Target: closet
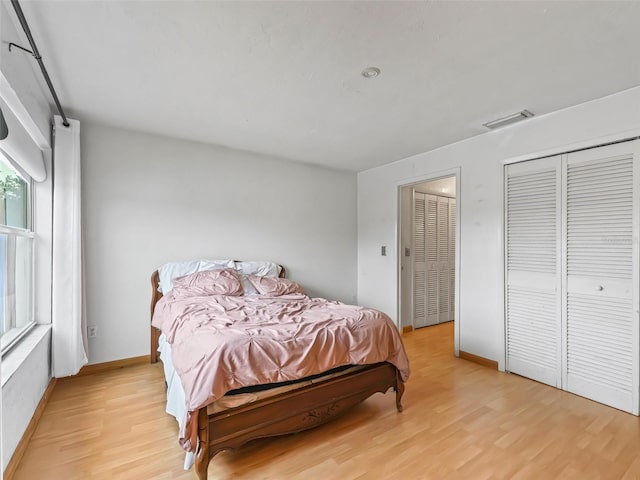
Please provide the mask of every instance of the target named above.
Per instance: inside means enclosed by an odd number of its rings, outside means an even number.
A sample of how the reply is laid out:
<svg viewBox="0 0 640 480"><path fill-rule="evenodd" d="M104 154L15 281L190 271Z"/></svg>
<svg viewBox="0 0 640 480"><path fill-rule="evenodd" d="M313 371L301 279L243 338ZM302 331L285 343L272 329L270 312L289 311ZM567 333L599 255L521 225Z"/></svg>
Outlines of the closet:
<svg viewBox="0 0 640 480"><path fill-rule="evenodd" d="M455 304L455 230L456 199L414 191L413 208L414 229L413 234L413 271L414 275L413 298L414 328L418 328L454 320Z"/></svg>
<svg viewBox="0 0 640 480"><path fill-rule="evenodd" d="M505 166L505 277L507 370L635 414L639 413L639 258L640 177L639 160L640 142L636 140Z"/></svg>

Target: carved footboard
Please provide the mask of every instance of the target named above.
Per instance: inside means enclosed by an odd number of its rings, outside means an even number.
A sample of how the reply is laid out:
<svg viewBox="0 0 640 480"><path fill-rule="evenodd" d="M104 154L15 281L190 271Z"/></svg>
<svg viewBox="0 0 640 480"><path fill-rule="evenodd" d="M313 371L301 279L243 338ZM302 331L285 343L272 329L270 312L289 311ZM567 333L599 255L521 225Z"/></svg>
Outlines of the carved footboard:
<svg viewBox="0 0 640 480"><path fill-rule="evenodd" d="M395 367L388 363L380 363L361 370L314 384L251 404L221 412L208 416L206 408L200 409L198 416L200 449L196 459L195 469L199 480L206 480L209 461L222 450L234 450L254 439L298 432L312 428L328 421L377 392L385 393L390 387L396 390L396 408L402 412L401 400L404 390L404 386Z"/></svg>

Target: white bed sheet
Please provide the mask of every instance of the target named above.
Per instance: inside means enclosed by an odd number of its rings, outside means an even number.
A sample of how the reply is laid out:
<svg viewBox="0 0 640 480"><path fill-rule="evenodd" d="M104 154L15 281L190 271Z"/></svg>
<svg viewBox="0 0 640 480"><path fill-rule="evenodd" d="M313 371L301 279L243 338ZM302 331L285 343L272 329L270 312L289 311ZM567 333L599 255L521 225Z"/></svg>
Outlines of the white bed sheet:
<svg viewBox="0 0 640 480"><path fill-rule="evenodd" d="M159 345L158 350L163 365L166 385L167 385L167 395L166 412L175 417L181 429L186 419L187 410L186 407L185 393L180 380L173 366L171 355L171 346L166 340L166 336L162 333L159 338ZM195 461L195 452L186 452L184 464L184 469L187 470L191 468Z"/></svg>

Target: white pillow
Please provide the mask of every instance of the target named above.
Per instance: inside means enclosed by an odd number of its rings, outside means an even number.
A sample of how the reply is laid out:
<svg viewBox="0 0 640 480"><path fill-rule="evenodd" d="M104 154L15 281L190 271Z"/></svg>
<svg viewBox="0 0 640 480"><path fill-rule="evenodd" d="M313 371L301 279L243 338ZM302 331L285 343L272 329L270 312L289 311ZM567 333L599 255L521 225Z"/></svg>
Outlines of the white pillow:
<svg viewBox="0 0 640 480"><path fill-rule="evenodd" d="M168 293L173 288L173 279L186 275L206 270L210 270L218 268L235 268L234 260L197 260L195 261L171 262L163 265L158 269L159 275L159 281L158 290L164 294Z"/></svg>
<svg viewBox="0 0 640 480"><path fill-rule="evenodd" d="M255 287L252 282L248 279L247 275L240 273L240 275L243 287L244 296L248 296L259 295L259 292Z"/></svg>
<svg viewBox="0 0 640 480"><path fill-rule="evenodd" d="M235 263L235 268L242 273L246 275L252 275L272 277L278 277L282 268L277 263L266 261L240 261Z"/></svg>

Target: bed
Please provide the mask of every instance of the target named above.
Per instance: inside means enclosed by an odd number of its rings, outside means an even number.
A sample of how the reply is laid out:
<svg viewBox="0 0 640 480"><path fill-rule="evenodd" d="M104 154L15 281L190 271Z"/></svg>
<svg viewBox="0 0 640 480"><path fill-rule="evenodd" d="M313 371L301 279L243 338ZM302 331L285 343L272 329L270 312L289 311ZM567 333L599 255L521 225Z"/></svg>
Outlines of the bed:
<svg viewBox="0 0 640 480"><path fill-rule="evenodd" d="M199 480L206 480L208 465L216 454L224 450L235 450L254 439L304 431L327 422L377 392L385 393L392 388L395 392L396 411L402 412L401 398L404 392L404 382L408 375L408 364L394 357L394 361L400 364L401 368L388 361L362 364L346 365L321 371L314 375L283 382L266 382L266 385L253 384L248 388L229 389L229 383L213 401L201 398L187 403L189 419L185 428L181 425L181 445L194 456L194 470ZM171 346L178 348L184 343L173 336L171 329L163 325L163 332L151 326L151 362L156 363L162 354L164 359L172 359ZM159 271L155 271L151 277L152 290L151 307L152 320L157 308L163 308L172 301L172 293L158 306L163 294L159 286L161 282ZM213 296L206 299L216 304L230 302L242 303L246 300ZM188 384L188 370L182 368L180 381L167 383L169 395L172 385ZM174 367L165 361L165 378L170 380L171 371ZM279 278L285 278L285 269L278 266ZM207 384L206 388L215 393L217 388ZM194 395L187 387L187 397L194 399ZM291 299L285 295L285 299L295 305L295 298ZM198 380L204 376L201 371L197 373ZM196 441L189 441L191 433ZM196 344L188 349L197 350ZM175 299L171 305L179 304Z"/></svg>

